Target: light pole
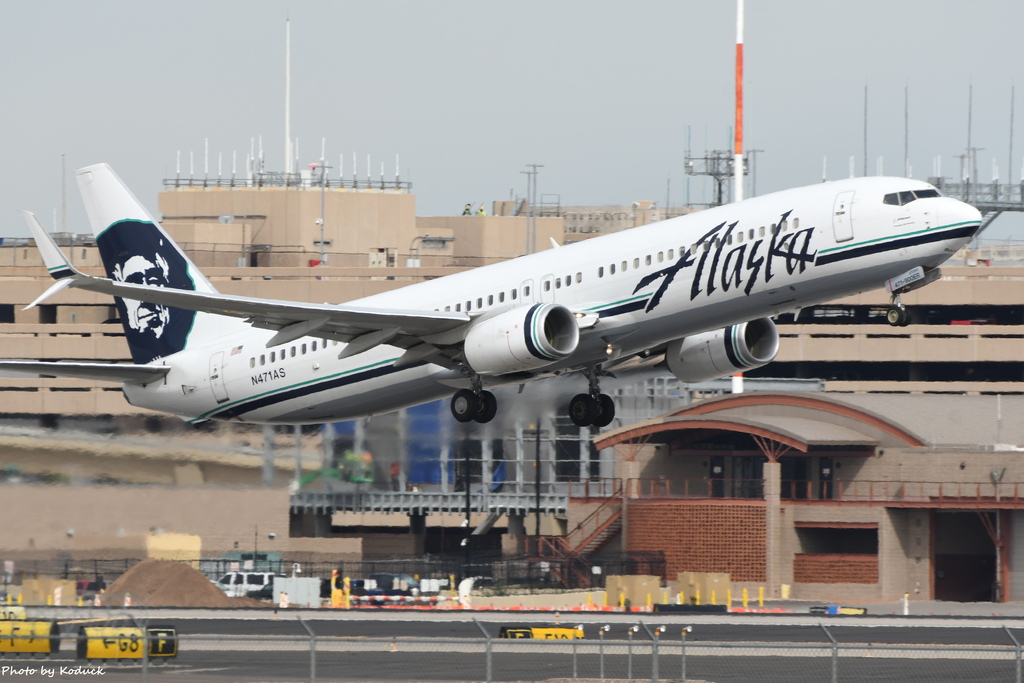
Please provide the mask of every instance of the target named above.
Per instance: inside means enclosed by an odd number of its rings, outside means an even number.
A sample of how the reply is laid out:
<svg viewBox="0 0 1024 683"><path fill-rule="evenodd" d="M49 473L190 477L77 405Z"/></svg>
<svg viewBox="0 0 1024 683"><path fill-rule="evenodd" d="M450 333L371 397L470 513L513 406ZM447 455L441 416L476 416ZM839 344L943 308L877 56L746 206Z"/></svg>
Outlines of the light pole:
<svg viewBox="0 0 1024 683"><path fill-rule="evenodd" d="M319 168L320 172L321 196L321 216L316 222L319 226L320 237L319 242L319 265L325 265L327 258L325 250L325 195L327 183L326 173L331 167L326 164L323 155L319 163L310 165Z"/></svg>

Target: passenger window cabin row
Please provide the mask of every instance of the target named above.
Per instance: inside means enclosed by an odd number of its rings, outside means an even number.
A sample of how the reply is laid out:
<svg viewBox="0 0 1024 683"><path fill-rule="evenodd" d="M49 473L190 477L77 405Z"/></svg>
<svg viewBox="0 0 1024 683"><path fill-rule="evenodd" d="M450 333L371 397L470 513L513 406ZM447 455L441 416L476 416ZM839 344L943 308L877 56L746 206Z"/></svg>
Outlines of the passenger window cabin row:
<svg viewBox="0 0 1024 683"><path fill-rule="evenodd" d="M292 347L271 350L266 353L251 357L249 362L250 368L261 367L281 361L283 361L290 357L292 358L317 352L318 348L322 349L326 349L328 345L328 340L324 339L315 339L310 342L304 342L290 346ZM331 346L337 346L339 342L335 341L330 341Z"/></svg>
<svg viewBox="0 0 1024 683"><path fill-rule="evenodd" d="M703 243L702 247L704 251L732 245L763 238L768 234L775 235L799 228L799 218L793 218L791 226L788 220L755 229L732 231L724 241L718 238ZM596 273L599 278L638 269L664 263L674 263L676 256L676 249L668 249L655 253L598 267ZM512 288L507 295L505 291L445 306L444 311L466 312L518 300L520 289ZM582 283L584 273L578 272L573 275L543 278L541 286L545 292L557 289L568 288L574 284ZM679 255L696 253L700 247L696 243L688 247L679 247ZM522 288L522 298L530 297L530 286L525 284Z"/></svg>

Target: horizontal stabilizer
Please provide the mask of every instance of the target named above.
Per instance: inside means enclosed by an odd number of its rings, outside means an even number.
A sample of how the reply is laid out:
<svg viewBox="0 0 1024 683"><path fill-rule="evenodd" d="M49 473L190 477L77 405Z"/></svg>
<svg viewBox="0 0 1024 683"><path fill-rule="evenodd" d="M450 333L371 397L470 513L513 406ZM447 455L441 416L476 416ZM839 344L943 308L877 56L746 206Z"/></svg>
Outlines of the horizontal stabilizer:
<svg viewBox="0 0 1024 683"><path fill-rule="evenodd" d="M0 377L9 374L21 376L53 376L144 385L163 378L170 370L169 366L155 365L131 365L87 363L3 360L0 364Z"/></svg>

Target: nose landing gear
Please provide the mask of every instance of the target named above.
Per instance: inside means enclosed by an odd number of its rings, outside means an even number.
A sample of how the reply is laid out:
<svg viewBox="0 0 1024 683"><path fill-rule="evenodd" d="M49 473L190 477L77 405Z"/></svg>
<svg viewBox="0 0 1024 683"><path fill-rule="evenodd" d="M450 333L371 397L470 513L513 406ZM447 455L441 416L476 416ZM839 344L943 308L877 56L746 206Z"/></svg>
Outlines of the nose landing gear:
<svg viewBox="0 0 1024 683"><path fill-rule="evenodd" d="M886 319L889 325L903 327L908 325L910 321L909 313L906 307L901 303L899 294L893 294L891 297L890 305L886 313Z"/></svg>

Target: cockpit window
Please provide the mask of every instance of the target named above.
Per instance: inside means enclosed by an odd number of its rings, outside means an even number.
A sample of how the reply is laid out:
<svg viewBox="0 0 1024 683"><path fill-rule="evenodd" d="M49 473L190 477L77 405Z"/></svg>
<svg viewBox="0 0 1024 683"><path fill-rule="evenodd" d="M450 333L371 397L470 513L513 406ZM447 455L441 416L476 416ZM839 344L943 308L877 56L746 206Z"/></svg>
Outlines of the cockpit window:
<svg viewBox="0 0 1024 683"><path fill-rule="evenodd" d="M931 198L941 196L937 189L927 189L886 194L883 198L883 203L889 205L900 206L908 204L916 199Z"/></svg>

